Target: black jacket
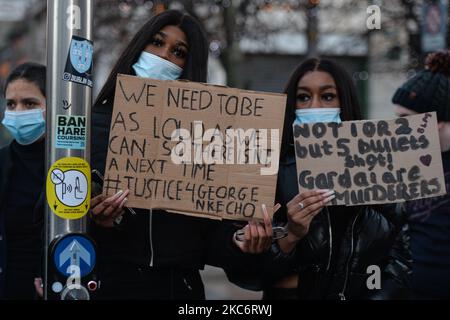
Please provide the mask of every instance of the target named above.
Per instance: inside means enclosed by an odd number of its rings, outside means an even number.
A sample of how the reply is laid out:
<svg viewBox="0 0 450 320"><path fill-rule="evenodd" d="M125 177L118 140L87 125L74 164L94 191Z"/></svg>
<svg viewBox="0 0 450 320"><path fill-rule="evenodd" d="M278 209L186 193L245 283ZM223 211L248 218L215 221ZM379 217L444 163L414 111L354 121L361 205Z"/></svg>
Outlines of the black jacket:
<svg viewBox="0 0 450 320"><path fill-rule="evenodd" d="M7 249L6 245L5 224L5 218L3 214L2 210L0 210L0 300L4 297L5 283L6 259ZM0 149L0 209L1 209L3 201L3 196L5 193L9 176L8 172L10 172L12 165L10 157L9 146L4 148Z"/></svg>
<svg viewBox="0 0 450 320"><path fill-rule="evenodd" d="M91 223L91 233L99 248L100 262L109 269L112 263L118 265L125 264L139 266L170 267L185 268L198 270L203 268L206 263L217 266L238 264L240 259L246 257L232 242L232 236L237 228L232 222L211 220L169 213L161 210L149 210L135 209L136 215L126 213L123 220L118 228L103 228ZM104 173L112 114L112 106L106 103L95 107L92 116L92 134L91 167Z"/></svg>
<svg viewBox="0 0 450 320"><path fill-rule="evenodd" d="M11 176L12 167L13 167L11 152L11 143L7 146L0 149L0 299L4 298L5 282L5 274L7 266L7 239L5 221L5 217L2 209L4 204L4 198ZM34 223L38 224L42 224L44 215L45 205L45 200L44 187L40 190L37 190L40 194L37 202L34 207L32 214Z"/></svg>
<svg viewBox="0 0 450 320"><path fill-rule="evenodd" d="M383 206L365 206L349 207L348 210L354 210L345 229L339 248L333 247L332 238L332 231L329 212L326 208L312 220L308 234L298 243L293 253L285 257L291 261L284 268L280 268L275 264L267 261L264 273L273 275L270 279L257 283L255 276L227 272L229 279L237 284L250 289L264 289L269 290L275 281L287 275L295 273L299 274L298 297L302 299L396 299L409 298L409 280L411 273L411 256L405 215L401 205L385 205ZM286 205L298 192L298 188L295 158L293 154L288 160L280 163L277 187L277 201L283 206L274 217L275 224L286 224ZM381 273L381 290L375 289L369 290L366 283L373 270L368 273L367 268L372 265L379 266ZM332 251L336 258L331 266ZM274 245L274 250L280 250Z"/></svg>

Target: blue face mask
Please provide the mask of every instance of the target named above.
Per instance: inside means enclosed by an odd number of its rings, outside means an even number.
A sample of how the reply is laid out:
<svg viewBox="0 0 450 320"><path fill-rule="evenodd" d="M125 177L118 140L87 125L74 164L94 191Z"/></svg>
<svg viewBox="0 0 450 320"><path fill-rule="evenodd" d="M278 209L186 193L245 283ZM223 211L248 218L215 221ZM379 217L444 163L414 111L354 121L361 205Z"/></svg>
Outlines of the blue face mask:
<svg viewBox="0 0 450 320"><path fill-rule="evenodd" d="M295 109L296 118L293 124L298 124L298 125L306 123L325 122L332 122L341 123L340 112L340 108L310 108L306 109Z"/></svg>
<svg viewBox="0 0 450 320"><path fill-rule="evenodd" d="M177 80L180 76L183 70L183 69L173 63L148 52L143 51L140 56L137 62L132 66L137 76L141 77L154 79L161 80Z"/></svg>
<svg viewBox="0 0 450 320"><path fill-rule="evenodd" d="M5 111L5 115L2 123L8 130L19 144L23 145L27 145L31 144L36 141L44 135L45 131L45 120L43 114L44 110L39 108L25 111Z"/></svg>

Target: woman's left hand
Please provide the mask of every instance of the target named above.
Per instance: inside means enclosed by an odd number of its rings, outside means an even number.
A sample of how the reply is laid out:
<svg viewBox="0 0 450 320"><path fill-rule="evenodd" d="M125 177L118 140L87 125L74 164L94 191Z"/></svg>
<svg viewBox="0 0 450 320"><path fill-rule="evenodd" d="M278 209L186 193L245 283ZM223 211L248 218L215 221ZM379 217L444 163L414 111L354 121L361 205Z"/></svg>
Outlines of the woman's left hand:
<svg viewBox="0 0 450 320"><path fill-rule="evenodd" d="M263 203L262 208L264 221L263 225L260 221L249 221L247 225L241 229L244 234L244 241L238 240L235 233L233 237L233 241L236 246L239 247L242 252L247 253L258 254L266 251L270 248L272 241L273 232L272 227L272 223L268 213L265 205ZM274 214L281 206L280 204L276 204L273 210Z"/></svg>

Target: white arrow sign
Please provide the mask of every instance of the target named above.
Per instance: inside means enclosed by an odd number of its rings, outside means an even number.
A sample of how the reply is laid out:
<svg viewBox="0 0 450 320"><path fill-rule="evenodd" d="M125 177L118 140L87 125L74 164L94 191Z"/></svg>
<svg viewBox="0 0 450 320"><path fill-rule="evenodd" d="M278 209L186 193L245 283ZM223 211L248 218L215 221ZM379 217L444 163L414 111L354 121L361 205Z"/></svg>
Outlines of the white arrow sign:
<svg viewBox="0 0 450 320"><path fill-rule="evenodd" d="M90 260L90 254L78 241L74 239L61 253L59 257L59 261L60 267L68 260L70 259L71 260L70 265L73 265L80 266L80 259L84 260L85 264L86 263L89 267L91 263Z"/></svg>

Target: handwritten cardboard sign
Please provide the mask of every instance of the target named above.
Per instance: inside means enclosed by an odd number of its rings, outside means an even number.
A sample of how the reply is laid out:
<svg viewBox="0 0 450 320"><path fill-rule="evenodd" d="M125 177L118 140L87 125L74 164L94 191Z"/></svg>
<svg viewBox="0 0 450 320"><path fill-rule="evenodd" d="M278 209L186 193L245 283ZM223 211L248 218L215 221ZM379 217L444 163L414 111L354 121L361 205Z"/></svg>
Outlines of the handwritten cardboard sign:
<svg viewBox="0 0 450 320"><path fill-rule="evenodd" d="M389 120L347 121L340 124L334 123L321 123L293 125L295 144L299 192L315 189L335 189L336 197L331 204L338 205L355 205L399 202L442 195L446 193L436 116L435 112Z"/></svg>
<svg viewBox="0 0 450 320"><path fill-rule="evenodd" d="M283 125L286 95L249 91L184 81L163 81L120 75L117 81L104 184L104 195L111 195L122 189L129 189L128 206L138 208L157 208L179 213L218 219L223 218L241 220L262 217L261 205L266 203L269 214L273 208L278 167L279 147Z"/></svg>

